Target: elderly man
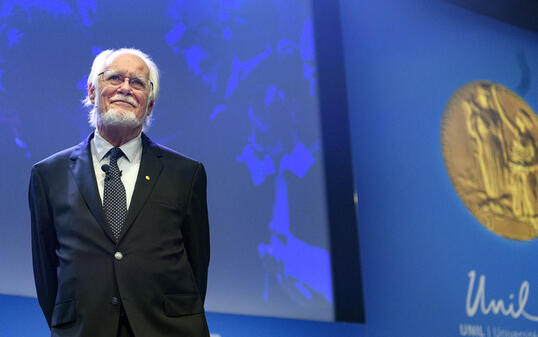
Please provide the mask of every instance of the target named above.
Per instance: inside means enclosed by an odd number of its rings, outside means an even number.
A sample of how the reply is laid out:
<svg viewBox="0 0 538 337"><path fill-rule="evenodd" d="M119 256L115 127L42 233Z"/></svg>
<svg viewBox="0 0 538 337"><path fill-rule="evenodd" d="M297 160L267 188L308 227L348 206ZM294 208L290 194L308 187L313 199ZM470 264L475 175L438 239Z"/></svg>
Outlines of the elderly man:
<svg viewBox="0 0 538 337"><path fill-rule="evenodd" d="M29 203L31 212L33 263L38 299L53 336L80 336L95 337L124 336L150 337L209 336L203 305L206 291L209 256L209 235L206 196L206 175L203 165L153 142L141 131L148 122L158 95L159 76L157 67L147 55L136 49L103 50L95 59L88 80L88 94L85 103L92 108L89 121L96 129L89 137L78 145L60 152L36 164L32 169L29 192Z"/></svg>

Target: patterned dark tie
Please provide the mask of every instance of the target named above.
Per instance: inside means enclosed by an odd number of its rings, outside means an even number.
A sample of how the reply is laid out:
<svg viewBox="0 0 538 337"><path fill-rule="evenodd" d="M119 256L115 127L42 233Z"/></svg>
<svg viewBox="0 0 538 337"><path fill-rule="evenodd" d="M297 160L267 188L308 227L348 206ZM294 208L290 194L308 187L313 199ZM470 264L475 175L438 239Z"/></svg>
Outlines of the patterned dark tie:
<svg viewBox="0 0 538 337"><path fill-rule="evenodd" d="M105 179L104 190L104 198L103 205L106 218L109 225L116 240L119 239L120 233L127 214L126 195L125 188L121 180L121 174L116 161L124 154L119 147L113 147L109 153L110 159L109 168Z"/></svg>

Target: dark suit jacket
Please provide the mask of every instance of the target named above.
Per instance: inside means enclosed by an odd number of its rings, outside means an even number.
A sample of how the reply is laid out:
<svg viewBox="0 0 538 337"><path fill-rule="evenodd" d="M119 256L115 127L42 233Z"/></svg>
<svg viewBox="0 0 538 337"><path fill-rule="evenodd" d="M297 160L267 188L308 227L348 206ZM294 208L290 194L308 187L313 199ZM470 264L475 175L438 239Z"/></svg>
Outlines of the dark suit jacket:
<svg viewBox="0 0 538 337"><path fill-rule="evenodd" d="M203 305L206 291L209 256L209 232L206 196L206 175L202 164L154 143L142 133L143 153L134 192L120 239L116 242L106 222L96 183L90 150L92 134L79 145L56 154L34 165L31 176L29 192L29 202L31 213L33 261L38 300L54 336L115 337L122 304L135 335L141 337L190 336L209 336Z"/></svg>

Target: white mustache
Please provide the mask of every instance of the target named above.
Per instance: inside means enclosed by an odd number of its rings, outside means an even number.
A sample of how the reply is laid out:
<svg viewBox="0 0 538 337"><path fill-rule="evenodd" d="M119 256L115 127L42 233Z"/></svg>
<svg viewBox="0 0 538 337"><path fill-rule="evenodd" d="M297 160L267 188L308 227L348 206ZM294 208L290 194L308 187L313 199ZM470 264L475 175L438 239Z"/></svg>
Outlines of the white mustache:
<svg viewBox="0 0 538 337"><path fill-rule="evenodd" d="M112 102L120 101L124 101L127 102L137 108L138 104L134 98L130 96L126 96L121 94L116 94L109 100Z"/></svg>

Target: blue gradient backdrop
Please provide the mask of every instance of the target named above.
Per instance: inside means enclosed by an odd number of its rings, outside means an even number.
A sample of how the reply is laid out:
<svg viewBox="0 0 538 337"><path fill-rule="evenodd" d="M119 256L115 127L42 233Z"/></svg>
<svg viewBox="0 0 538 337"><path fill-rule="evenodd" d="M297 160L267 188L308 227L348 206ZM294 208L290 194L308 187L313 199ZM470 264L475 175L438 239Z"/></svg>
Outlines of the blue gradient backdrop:
<svg viewBox="0 0 538 337"><path fill-rule="evenodd" d="M457 195L445 168L441 149L440 132L443 111L452 94L463 85L474 80L488 80L497 82L520 94L534 110L538 112L538 40L537 35L439 1L406 1L388 0L383 2L363 1L343 1L341 6L356 183L358 196L358 215L368 336L462 336L469 332L465 326L481 326L484 336L498 329L510 332L504 336L515 336L519 333L538 333L537 323L520 315L484 314L480 310L472 317L466 315L466 299L469 282L468 273L472 270L485 277L485 300L503 300L507 308L511 302L517 312L520 285L526 280L530 283L530 294L525 310L535 316L538 312L538 271L534 266L538 257L537 240L522 242L503 238L489 231L474 218ZM521 67L522 59L529 67ZM529 79L528 85L520 85Z"/></svg>

